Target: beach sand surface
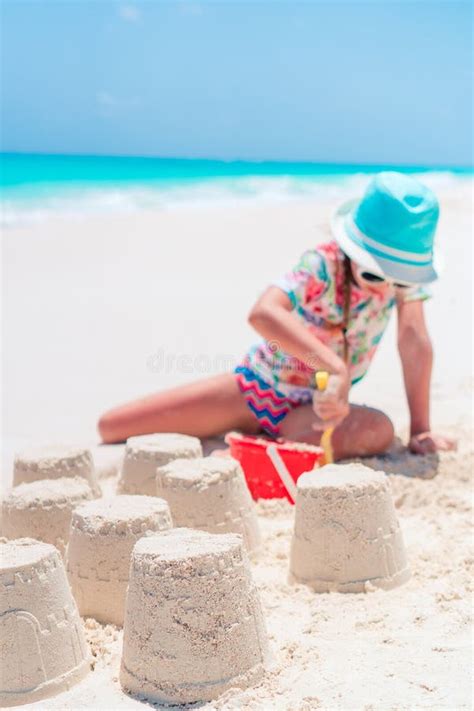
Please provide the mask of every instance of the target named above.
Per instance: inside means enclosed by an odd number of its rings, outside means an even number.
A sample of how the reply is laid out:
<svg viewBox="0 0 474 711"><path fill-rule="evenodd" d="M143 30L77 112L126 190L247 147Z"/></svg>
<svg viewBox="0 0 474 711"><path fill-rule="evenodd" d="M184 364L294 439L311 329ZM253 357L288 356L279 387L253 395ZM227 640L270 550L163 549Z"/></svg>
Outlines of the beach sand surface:
<svg viewBox="0 0 474 711"><path fill-rule="evenodd" d="M283 203L257 203L90 217L74 220L58 218L6 230L3 235L3 418L2 485L10 484L13 452L28 443L67 442L97 445L95 423L101 411L127 399L228 369L237 363L255 337L245 318L260 291L294 264L303 250L320 240L318 226L326 221L335 206L306 200ZM442 208L439 241L445 255L445 276L433 289L434 297L425 306L435 348L432 426L460 438L460 452L425 458L410 457L399 441L388 456L371 464L389 472L412 571L412 579L401 588L358 595L315 595L302 586L290 587L286 581L293 510L281 501L258 504L265 554L252 564L266 615L275 664L261 684L245 692L233 691L203 708L308 711L315 709L466 709L471 707L472 539L471 535L472 415L472 185L468 183L440 195ZM119 630L86 620L86 631L95 659L94 673L69 692L34 706L38 709L101 709L144 708L140 702L122 694L117 680L121 641ZM393 417L399 436L406 439L407 413L396 343L396 321L394 317L367 378L353 389L353 401L383 408Z"/></svg>
<svg viewBox="0 0 474 711"><path fill-rule="evenodd" d="M288 560L294 511L289 503L279 500L258 503L258 511L263 537L262 556L252 562L252 570L262 600L274 663L261 683L244 691L233 689L217 700L198 707L204 709L256 711L311 711L315 709L381 711L424 709L462 710L472 708L472 640L471 629L473 574L470 479L472 474L473 449L467 442L469 433L456 430L463 440L460 451L435 457L414 458L397 443L387 458L366 460L370 466L406 473L389 475L395 503L404 536L413 577L404 585L391 591L371 590L364 594L315 594L306 587L287 583ZM118 681L122 640L122 630L87 619L84 626L94 659L94 670L86 679L68 692L34 705L35 710L54 711L136 709L145 707L142 702L122 693Z"/></svg>

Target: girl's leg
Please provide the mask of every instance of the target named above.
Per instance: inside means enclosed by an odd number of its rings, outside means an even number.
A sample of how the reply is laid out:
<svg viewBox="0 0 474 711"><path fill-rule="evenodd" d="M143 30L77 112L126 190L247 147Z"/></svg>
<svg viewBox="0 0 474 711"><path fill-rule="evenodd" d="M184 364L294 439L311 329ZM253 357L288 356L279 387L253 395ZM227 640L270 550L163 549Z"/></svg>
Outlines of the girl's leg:
<svg viewBox="0 0 474 711"><path fill-rule="evenodd" d="M123 441L131 436L159 432L177 432L196 436L201 438L215 436L232 429L240 429L249 433L256 433L260 431L259 423L248 407L240 391L234 374L227 373L158 393L117 407L105 413L99 420L98 427L103 442L110 443Z"/></svg>
<svg viewBox="0 0 474 711"><path fill-rule="evenodd" d="M364 406L350 405L350 415L334 430L332 438L333 451L335 460L360 456L370 456L385 452L391 445L394 435L394 428L389 418L382 411ZM296 408L287 414L283 422L280 432L283 437L297 441L303 441L319 445L321 432L313 431L311 425L316 419L311 405L305 405Z"/></svg>

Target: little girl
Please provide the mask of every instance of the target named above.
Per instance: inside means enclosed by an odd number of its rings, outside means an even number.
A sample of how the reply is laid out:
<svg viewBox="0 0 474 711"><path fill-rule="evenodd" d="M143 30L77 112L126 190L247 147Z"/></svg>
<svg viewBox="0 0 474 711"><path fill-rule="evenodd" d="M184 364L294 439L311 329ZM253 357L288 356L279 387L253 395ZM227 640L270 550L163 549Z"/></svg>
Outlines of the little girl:
<svg viewBox="0 0 474 711"><path fill-rule="evenodd" d="M309 249L282 281L268 287L250 312L249 321L264 340L249 351L234 373L223 374L156 394L113 409L101 417L98 426L104 442L124 441L128 436L158 432L178 432L205 438L233 429L319 444L322 428L333 427L332 448L335 459L383 453L393 441L393 426L387 415L375 409L349 404L350 387L365 375L387 325L393 306L398 312L398 342L410 415L410 451L421 454L452 448L455 442L430 432L430 383L433 353L424 318L423 301L429 296L425 285L438 278L433 244L440 209L434 193L413 178L394 172L381 172L371 181L363 198L341 205L331 222L332 240ZM331 386L323 398L315 396L314 374L318 370L329 371Z"/></svg>

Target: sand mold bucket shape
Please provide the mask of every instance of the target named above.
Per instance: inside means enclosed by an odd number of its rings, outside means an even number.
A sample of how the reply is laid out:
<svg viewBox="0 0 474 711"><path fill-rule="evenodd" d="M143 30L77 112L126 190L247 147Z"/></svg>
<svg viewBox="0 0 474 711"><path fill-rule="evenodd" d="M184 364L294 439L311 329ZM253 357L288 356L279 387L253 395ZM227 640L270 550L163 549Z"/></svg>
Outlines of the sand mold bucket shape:
<svg viewBox="0 0 474 711"><path fill-rule="evenodd" d="M298 483L294 529L291 544L289 582L306 584L318 593L334 592L357 593L377 588L391 589L407 581L410 575L402 533L392 499L388 480L384 472L373 470L359 463L341 465L332 464L321 468L318 472L308 472L301 477Z"/></svg>
<svg viewBox="0 0 474 711"><path fill-rule="evenodd" d="M2 502L1 508L2 514L2 535L8 539L25 538L33 538L55 546L64 556L69 537L72 511L83 502L94 499L94 493L86 479L79 477L63 477L56 479L43 479L21 484L9 490Z"/></svg>
<svg viewBox="0 0 474 711"><path fill-rule="evenodd" d="M87 448L64 445L44 445L40 446L32 446L15 454L13 477L13 487L23 483L30 483L37 480L80 477L86 479L97 497L101 496L101 490L98 483L91 451Z"/></svg>
<svg viewBox="0 0 474 711"><path fill-rule="evenodd" d="M242 535L248 551L252 552L259 549L261 542L255 505L251 498L241 466L234 458L210 456L201 458L175 460L163 467L157 469L157 495L168 501L175 526L199 529L212 533L237 533Z"/></svg>
<svg viewBox="0 0 474 711"><path fill-rule="evenodd" d="M199 438L177 433L157 433L155 434L135 436L127 439L117 490L119 494L137 494L153 496L156 494L156 484L155 480L157 468L165 465L176 459L202 457L202 447Z"/></svg>
<svg viewBox="0 0 474 711"><path fill-rule="evenodd" d="M89 673L91 661L80 618L69 587L61 557L57 549L51 545L34 540L24 538L0 544L0 643L2 651L0 678L0 706L7 707L29 704L53 696L70 688Z"/></svg>
<svg viewBox="0 0 474 711"><path fill-rule="evenodd" d="M72 590L81 615L87 617L92 617L104 624L111 623L122 627L129 573L131 553L134 545L141 537L171 528L172 522L168 504L160 498L136 495L123 495L100 499L83 504L76 508L72 515L71 530L67 554L67 570Z"/></svg>
<svg viewBox="0 0 474 711"><path fill-rule="evenodd" d="M153 536L141 538L133 549L126 608L120 682L125 691L148 701L174 705L210 701L231 688L245 689L261 680L270 659L266 630L257 590L251 575L250 566L239 534L213 534L196 530L177 528Z"/></svg>

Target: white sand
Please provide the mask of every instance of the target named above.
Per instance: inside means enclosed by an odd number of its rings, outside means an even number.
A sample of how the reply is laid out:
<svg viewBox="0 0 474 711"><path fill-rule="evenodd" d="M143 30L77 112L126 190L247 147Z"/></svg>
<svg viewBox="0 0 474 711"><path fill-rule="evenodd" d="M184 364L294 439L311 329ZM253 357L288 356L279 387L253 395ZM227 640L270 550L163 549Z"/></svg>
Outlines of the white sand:
<svg viewBox="0 0 474 711"><path fill-rule="evenodd" d="M395 448L387 464L393 469L404 468L410 476L391 475L390 479L410 561L412 576L408 582L392 591L378 591L357 595L339 593L315 594L304 586L291 586L286 581L294 508L282 501L258 504L265 555L251 567L260 593L276 665L263 682L251 690L230 692L217 702L208 703L203 709L238 709L242 711L312 711L318 709L382 711L422 709L471 709L470 629L473 562L471 538L470 481L473 459L473 449L464 445L459 453L442 455L439 464L431 457L421 458L409 457ZM122 633L110 626L103 627L90 619L86 624L86 632L95 660L94 673L72 691L34 707L43 711L87 709L143 709L140 702L121 693L118 681ZM374 459L371 463L378 470L386 462Z"/></svg>
<svg viewBox="0 0 474 711"><path fill-rule="evenodd" d="M94 444L94 423L100 411L119 401L200 376L198 371L223 369L223 360L236 361L254 337L244 318L256 296L272 278L278 277L316 237L315 227L330 210L309 202L162 212L70 222L61 219L4 233L3 262L7 297L4 306L4 426L3 479L10 479L13 451L24 445L52 440ZM407 473L409 477L391 477L412 575L403 587L364 595L314 594L303 586L291 587L286 582L292 522L291 506L279 503L259 507L265 555L252 567L261 595L272 646L278 660L274 671L256 689L233 693L206 708L301 711L316 709L462 709L471 707L470 628L473 553L470 535L471 412L472 390L470 330L472 322L472 218L467 189L442 194L441 243L445 250L446 276L435 288L435 297L426 307L436 350L433 390L433 425L461 436L461 452L442 456L437 470L435 458L415 458L400 449L374 467ZM118 682L120 632L89 621L86 631L95 657L95 672L71 691L34 708L52 710L144 708L142 704L122 694ZM406 426L406 407L395 343L394 319L366 380L354 389L354 399L388 409L401 434ZM41 340L43 347L32 352L31 344ZM28 408L24 403L17 393L28 393Z"/></svg>
<svg viewBox="0 0 474 711"><path fill-rule="evenodd" d="M175 210L114 217L95 217L73 222L61 218L33 226L10 229L3 234L4 303L3 314L4 411L5 465L11 463L13 451L30 442L67 441L94 443L95 423L100 412L119 402L222 369L238 361L256 336L245 319L256 297L272 279L279 278L318 237L317 226L331 214L333 207L304 200L285 204L247 204L236 207ZM445 277L434 289L436 298L427 304L428 320L437 347L433 393L435 422L440 425L458 423L470 408L472 391L470 339L462 335L473 319L471 299L472 219L468 181L463 188L440 194L442 211L439 235L445 254ZM354 389L354 400L388 408L398 424L405 423L406 408L395 342L394 318L367 379ZM18 393L27 393L28 408L24 400ZM3 467L3 476L9 476L9 466ZM32 351L31 343L43 343Z"/></svg>

